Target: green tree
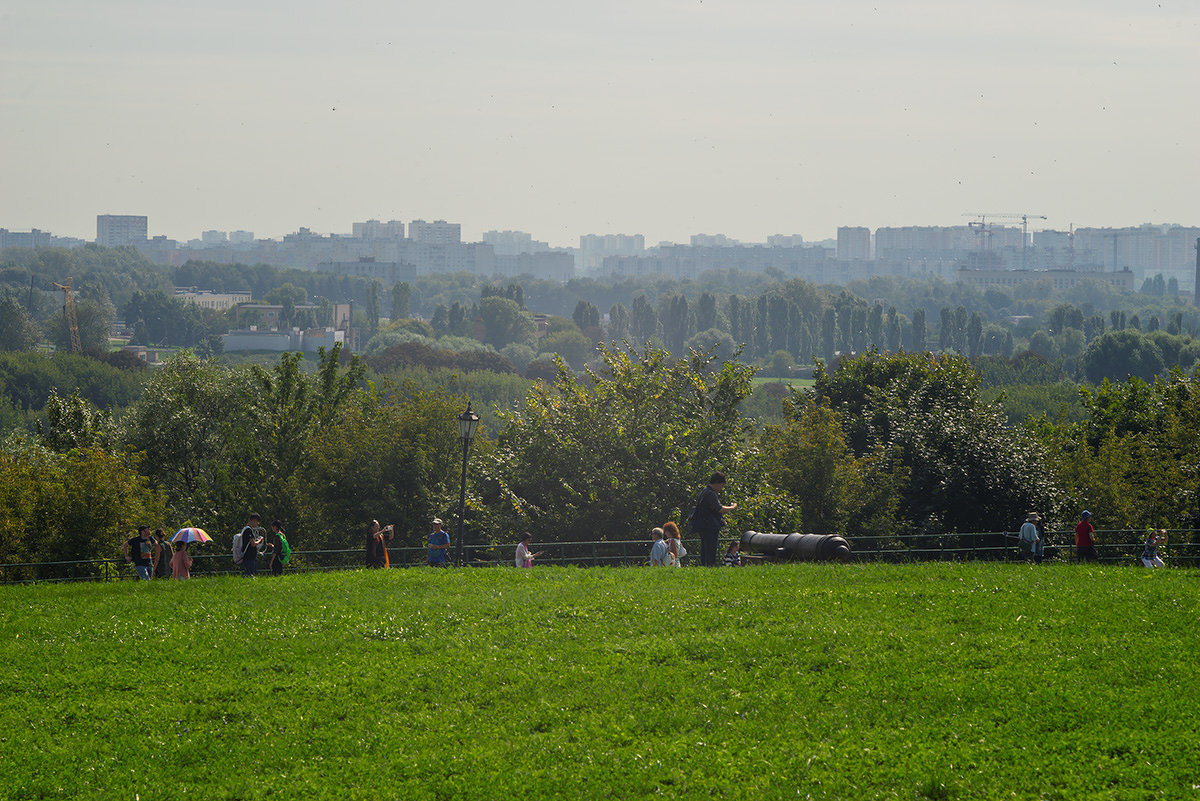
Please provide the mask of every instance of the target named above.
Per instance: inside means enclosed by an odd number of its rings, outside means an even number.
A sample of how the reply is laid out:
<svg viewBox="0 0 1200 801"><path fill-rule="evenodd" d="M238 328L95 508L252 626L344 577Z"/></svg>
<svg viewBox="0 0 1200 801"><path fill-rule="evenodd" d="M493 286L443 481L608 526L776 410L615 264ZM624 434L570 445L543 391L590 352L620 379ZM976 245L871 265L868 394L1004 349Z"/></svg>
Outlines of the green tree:
<svg viewBox="0 0 1200 801"><path fill-rule="evenodd" d="M360 394L339 407L331 421L317 430L298 474L298 485L308 489L297 500L306 541L316 547L352 547L361 544L366 523L374 518L396 525L396 545L420 546L428 532L428 521L435 517L447 518L456 513L462 452L455 419L467 403L444 389L420 387L411 382L398 387L389 383L381 391ZM481 435L473 446L472 461L477 464L490 443ZM470 528L474 539L480 538L477 525ZM467 483L473 492L479 483L473 479ZM475 495L471 496L471 508L479 507Z"/></svg>
<svg viewBox="0 0 1200 801"><path fill-rule="evenodd" d="M834 373L818 372L814 389L815 399L839 413L849 446L859 458L881 454L881 470L904 478L900 491L899 517L915 530L924 533L991 531L1021 517L1028 509L1045 509L1059 497L1044 467L1042 453L1036 442L1019 431L1007 430L1002 410L981 401L978 376L967 359L958 355L932 358L927 354L887 354L840 360Z"/></svg>
<svg viewBox="0 0 1200 801"><path fill-rule="evenodd" d="M542 354L556 354L575 369L580 369L593 353L594 345L577 328L544 335L539 341L539 349Z"/></svg>
<svg viewBox="0 0 1200 801"><path fill-rule="evenodd" d="M498 350L512 343L526 342L533 337L535 326L528 313L522 311L516 302L510 299L493 295L482 299L479 304L479 311L484 329L484 341Z"/></svg>
<svg viewBox="0 0 1200 801"><path fill-rule="evenodd" d="M714 468L737 465L747 432L747 422L738 415L738 403L751 392L751 368L730 361L715 370L707 356L695 354L673 362L666 351L652 348L640 354L602 348L603 366L579 380L560 360L557 379L552 384L535 384L519 410L499 413L504 424L493 459L487 466L489 508L495 510L495 529L507 531L531 530L537 539L624 539L640 535L678 509L690 508L692 497Z"/></svg>
<svg viewBox="0 0 1200 801"><path fill-rule="evenodd" d="M25 351L32 350L40 339L40 332L25 308L11 295L0 296L0 350L11 351Z"/></svg>
<svg viewBox="0 0 1200 801"><path fill-rule="evenodd" d="M52 389L44 410L46 422L38 421L37 430L42 442L49 448L57 452L66 452L75 448L97 448L109 445L115 432L111 415L99 411L76 391L64 398Z"/></svg>
<svg viewBox="0 0 1200 801"><path fill-rule="evenodd" d="M766 479L774 486L786 491L807 531L860 537L893 530L898 499L897 480L879 470L876 459L857 457L848 446L837 413L807 397L793 395L783 399L783 426L765 426L760 439L759 452ZM856 548L866 547L864 543L855 543Z"/></svg>
<svg viewBox="0 0 1200 801"><path fill-rule="evenodd" d="M106 300L86 300L80 299L75 302L77 322L82 350L87 353L107 353L110 348L110 332L115 313L111 303ZM58 350L69 351L71 347L70 333L65 314L60 311L47 322L47 336Z"/></svg>
<svg viewBox="0 0 1200 801"><path fill-rule="evenodd" d="M609 309L609 326L608 335L610 340L619 342L629 337L631 333L630 326L630 316L628 311L624 305L617 303Z"/></svg>
<svg viewBox="0 0 1200 801"><path fill-rule="evenodd" d="M392 287L390 292L391 304L390 317L392 321L400 320L409 317L412 292L412 286L407 282L397 282Z"/></svg>
<svg viewBox="0 0 1200 801"><path fill-rule="evenodd" d="M925 308L918 308L914 310L912 320L912 349L917 352L925 351L927 343L926 314Z"/></svg>
<svg viewBox="0 0 1200 801"><path fill-rule="evenodd" d="M164 504L163 497L139 471L137 458L131 454L113 454L91 448L75 448L58 455L32 441L11 437L0 450L0 561L9 562L88 560L119 555L121 542L131 535L138 522L163 520ZM62 577L76 571L65 568ZM41 578L52 577L43 571Z"/></svg>
<svg viewBox="0 0 1200 801"><path fill-rule="evenodd" d="M214 520L222 498L223 480L228 474L230 466L239 456L231 450L226 432L235 406L235 375L213 362L201 360L189 351L182 351L154 372L141 396L130 408L123 422L122 438L125 445L145 454L141 469L166 492L169 510L175 517ZM226 519L234 519L243 510L228 510Z"/></svg>
<svg viewBox="0 0 1200 801"><path fill-rule="evenodd" d="M600 314L598 309L594 305L587 301L581 299L577 304L573 313L572 318L577 327L582 331L590 327L598 327L600 323Z"/></svg>

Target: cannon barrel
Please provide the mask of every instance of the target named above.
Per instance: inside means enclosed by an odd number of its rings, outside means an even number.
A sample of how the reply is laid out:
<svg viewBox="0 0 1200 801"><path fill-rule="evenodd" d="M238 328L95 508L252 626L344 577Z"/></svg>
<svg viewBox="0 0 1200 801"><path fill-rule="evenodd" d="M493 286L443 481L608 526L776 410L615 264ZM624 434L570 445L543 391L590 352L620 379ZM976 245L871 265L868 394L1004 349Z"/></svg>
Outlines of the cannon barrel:
<svg viewBox="0 0 1200 801"><path fill-rule="evenodd" d="M850 546L844 538L834 535L804 534L799 533L785 534L776 534L747 531L742 535L740 546L743 551L763 554L773 558L812 561L847 561L850 556Z"/></svg>

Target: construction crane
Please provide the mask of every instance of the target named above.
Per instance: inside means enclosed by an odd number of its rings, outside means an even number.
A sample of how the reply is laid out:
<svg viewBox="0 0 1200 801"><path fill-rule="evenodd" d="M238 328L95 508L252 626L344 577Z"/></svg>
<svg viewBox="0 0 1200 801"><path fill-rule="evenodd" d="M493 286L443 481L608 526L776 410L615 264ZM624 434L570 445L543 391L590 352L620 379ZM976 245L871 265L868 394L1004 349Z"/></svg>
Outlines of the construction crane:
<svg viewBox="0 0 1200 801"><path fill-rule="evenodd" d="M76 353L82 352L75 302L73 297L72 280L70 276L63 285L52 281L54 286L62 290L64 294L64 316L68 327L71 347L71 352Z"/></svg>
<svg viewBox="0 0 1200 801"><path fill-rule="evenodd" d="M1026 259L1028 248L1028 219L1047 219L1045 215L1025 214L1005 214L1001 213L983 214L974 214L968 213L963 216L978 217L978 222L968 223L969 227L976 229L981 242L981 249L986 250L990 249L991 230L987 222L988 218L1003 220L1020 220L1022 225L1021 270L1026 269Z"/></svg>

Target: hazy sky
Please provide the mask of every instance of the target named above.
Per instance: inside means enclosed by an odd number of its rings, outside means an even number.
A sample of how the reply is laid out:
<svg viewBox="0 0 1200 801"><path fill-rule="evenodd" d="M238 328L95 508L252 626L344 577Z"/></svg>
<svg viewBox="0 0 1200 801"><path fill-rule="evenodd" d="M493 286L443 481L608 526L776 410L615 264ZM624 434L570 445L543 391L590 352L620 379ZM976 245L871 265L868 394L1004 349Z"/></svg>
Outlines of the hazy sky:
<svg viewBox="0 0 1200 801"><path fill-rule="evenodd" d="M490 229L519 229L557 245L575 245L584 233L643 233L648 244L717 232L751 242L776 233L832 238L838 225L959 225L967 212L1043 214L1050 228L1172 222L1200 226L1200 4L1192 0L990 0L820 0L542 0L406 2L278 0L0 0L0 227L94 238L96 213L147 214L151 234L190 239L205 229L248 229L275 238L299 228L348 233L354 221L423 218L459 221L468 240Z"/></svg>

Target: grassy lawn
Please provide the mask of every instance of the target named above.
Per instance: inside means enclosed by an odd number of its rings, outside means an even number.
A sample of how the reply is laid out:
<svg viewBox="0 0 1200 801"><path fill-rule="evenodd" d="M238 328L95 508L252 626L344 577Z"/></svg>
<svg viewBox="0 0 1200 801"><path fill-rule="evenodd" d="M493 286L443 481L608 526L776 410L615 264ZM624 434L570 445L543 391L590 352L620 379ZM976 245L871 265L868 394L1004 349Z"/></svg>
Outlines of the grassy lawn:
<svg viewBox="0 0 1200 801"><path fill-rule="evenodd" d="M1200 764L1194 740L1200 725L1200 691L1194 674L1200 578L1196 571L1062 565L933 564L906 566L781 565L735 570L568 569L435 571L429 569L109 584L0 587L0 798L299 798L370 799L687 797L865 799L963 798L1132 799L1200 797Z"/></svg>
<svg viewBox="0 0 1200 801"><path fill-rule="evenodd" d="M758 387L764 384L784 384L798 389L807 388L811 388L815 382L813 378L782 378L774 377L756 376L751 379L754 387Z"/></svg>

